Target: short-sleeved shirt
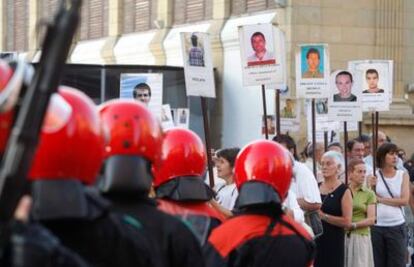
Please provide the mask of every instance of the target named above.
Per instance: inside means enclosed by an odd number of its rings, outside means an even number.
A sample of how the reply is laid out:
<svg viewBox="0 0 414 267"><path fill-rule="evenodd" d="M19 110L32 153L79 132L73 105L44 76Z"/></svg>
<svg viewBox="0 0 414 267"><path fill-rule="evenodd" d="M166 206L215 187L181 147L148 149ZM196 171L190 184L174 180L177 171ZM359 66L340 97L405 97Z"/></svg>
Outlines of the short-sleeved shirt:
<svg viewBox="0 0 414 267"><path fill-rule="evenodd" d="M368 206L376 203L376 197L374 192L364 186L363 186L355 193L353 193L353 209L352 222L356 223L367 218L367 214ZM353 233L363 235L369 235L370 233L370 228L368 225L367 227L355 229L350 232Z"/></svg>
<svg viewBox="0 0 414 267"><path fill-rule="evenodd" d="M318 70L317 70L313 72L312 72L308 70L302 74L302 78L323 78L323 73L322 73Z"/></svg>

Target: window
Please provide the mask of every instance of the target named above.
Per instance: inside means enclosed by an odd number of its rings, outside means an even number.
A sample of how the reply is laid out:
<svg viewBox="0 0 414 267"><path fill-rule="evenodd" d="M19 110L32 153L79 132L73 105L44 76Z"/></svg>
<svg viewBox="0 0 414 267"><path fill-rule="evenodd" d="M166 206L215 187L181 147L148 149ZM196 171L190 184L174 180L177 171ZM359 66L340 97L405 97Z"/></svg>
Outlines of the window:
<svg viewBox="0 0 414 267"><path fill-rule="evenodd" d="M123 11L124 16L123 25L123 33L129 33L149 30L154 28L154 24L153 22L156 18L157 5L157 1L153 0L124 0Z"/></svg>
<svg viewBox="0 0 414 267"><path fill-rule="evenodd" d="M200 21L212 19L212 15L213 1L209 0L174 0L174 13L173 24L182 24Z"/></svg>
<svg viewBox="0 0 414 267"><path fill-rule="evenodd" d="M246 13L261 11L273 8L277 8L274 0L231 0L231 15L240 15Z"/></svg>
<svg viewBox="0 0 414 267"><path fill-rule="evenodd" d="M11 51L18 51L20 52L28 50L28 24L29 20L28 15L28 1L24 0L6 0L6 23L7 27L6 34L6 50Z"/></svg>
<svg viewBox="0 0 414 267"><path fill-rule="evenodd" d="M108 0L84 0L82 5L80 27L80 39L83 40L102 38L108 36L108 22L109 18L108 5Z"/></svg>

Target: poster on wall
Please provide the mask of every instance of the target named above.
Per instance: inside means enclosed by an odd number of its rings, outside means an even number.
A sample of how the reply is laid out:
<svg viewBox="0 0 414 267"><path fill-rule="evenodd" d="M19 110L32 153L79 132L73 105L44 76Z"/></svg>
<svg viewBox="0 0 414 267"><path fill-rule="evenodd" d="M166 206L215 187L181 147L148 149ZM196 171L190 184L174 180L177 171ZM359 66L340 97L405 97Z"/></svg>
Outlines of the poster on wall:
<svg viewBox="0 0 414 267"><path fill-rule="evenodd" d="M393 76L393 63L389 60L362 60L358 61L352 61L348 62L348 69L358 76L358 83L354 85L362 90L362 107L364 112L385 111L389 111L389 105L392 100Z"/></svg>
<svg viewBox="0 0 414 267"><path fill-rule="evenodd" d="M215 98L215 88L213 68L211 48L210 39L208 33L194 32L181 32L181 44L184 66L186 90L187 95L207 97Z"/></svg>
<svg viewBox="0 0 414 267"><path fill-rule="evenodd" d="M163 73L122 73L120 76L120 98L127 98L134 99L142 103L148 107L155 116L161 118L162 101L163 81Z"/></svg>
<svg viewBox="0 0 414 267"><path fill-rule="evenodd" d="M296 52L296 84L297 92L296 94L298 98L324 98L329 97L329 85L330 71L328 45L326 44L300 44Z"/></svg>
<svg viewBox="0 0 414 267"><path fill-rule="evenodd" d="M252 25L239 26L239 37L243 79L243 86L251 86L271 84L286 84L285 50L284 45L284 35L282 31L271 24L256 24Z"/></svg>

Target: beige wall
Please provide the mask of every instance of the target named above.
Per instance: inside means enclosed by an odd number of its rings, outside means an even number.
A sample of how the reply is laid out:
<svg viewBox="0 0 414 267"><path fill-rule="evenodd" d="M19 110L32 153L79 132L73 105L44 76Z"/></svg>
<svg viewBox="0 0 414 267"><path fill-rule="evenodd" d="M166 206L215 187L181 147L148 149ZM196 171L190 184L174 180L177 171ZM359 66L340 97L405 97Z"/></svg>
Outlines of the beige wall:
<svg viewBox="0 0 414 267"><path fill-rule="evenodd" d="M382 59L394 59L395 65L394 96L395 100L389 112L381 114L380 127L385 129L398 142L404 142L404 146L409 154L414 152L414 141L409 138L411 130L414 126L412 108L404 99L407 85L414 82L414 0L287 0L288 6L277 10L278 15L274 22L286 33L288 70L290 89L295 87L294 55L296 46L300 43L316 42L329 44L332 69L346 68L348 60L377 58ZM214 131L213 144L219 146L223 98L219 97L223 89L223 51L220 32L230 13L230 1L220 0L213 0L213 25L210 30L211 35L214 61L217 72L218 107L213 117L213 125ZM154 38L150 44L150 50L157 59L157 64L164 64L166 56L163 43L172 26L173 13L172 0L158 0L158 20L163 22L163 27L157 30ZM111 0L109 7L109 35L100 53L105 63L116 63L113 49L122 33L122 0ZM30 28L34 28L36 17L36 0L30 0L31 13ZM303 119L303 130L295 136L302 145L305 141L306 121ZM4 31L7 23L2 23L3 13L0 17L0 33ZM369 114L364 120L364 130L369 128L370 119ZM4 47L5 34L0 34L0 50ZM34 51L37 48L29 44L30 50ZM407 95L414 100L414 95ZM4 1L0 1L0 6Z"/></svg>

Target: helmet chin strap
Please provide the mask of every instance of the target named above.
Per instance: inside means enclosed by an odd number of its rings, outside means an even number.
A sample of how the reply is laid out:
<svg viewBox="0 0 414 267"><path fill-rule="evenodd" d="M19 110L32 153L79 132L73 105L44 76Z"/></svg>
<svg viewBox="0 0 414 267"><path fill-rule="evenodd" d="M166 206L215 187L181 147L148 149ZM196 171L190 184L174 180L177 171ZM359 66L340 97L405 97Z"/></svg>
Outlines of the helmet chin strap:
<svg viewBox="0 0 414 267"><path fill-rule="evenodd" d="M33 67L25 63L23 59L18 59L16 63L17 63L13 73L13 75L8 83L5 88L1 91L0 96L0 112L6 112L12 109L16 104L18 100L21 89L23 84L27 85L31 82L34 72Z"/></svg>

